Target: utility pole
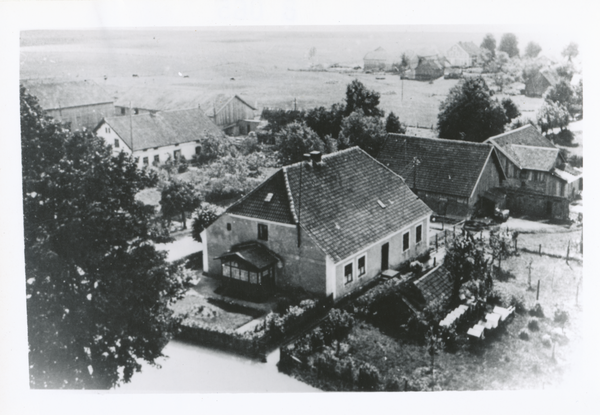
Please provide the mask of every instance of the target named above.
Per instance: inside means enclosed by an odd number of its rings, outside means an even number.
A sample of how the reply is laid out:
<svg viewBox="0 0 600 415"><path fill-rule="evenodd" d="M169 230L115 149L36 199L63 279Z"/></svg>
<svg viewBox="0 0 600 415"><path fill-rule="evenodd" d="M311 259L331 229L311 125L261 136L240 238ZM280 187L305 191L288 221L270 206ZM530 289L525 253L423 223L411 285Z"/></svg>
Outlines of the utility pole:
<svg viewBox="0 0 600 415"><path fill-rule="evenodd" d="M133 102L129 101L129 110L130 130L130 139L131 145L132 157L134 160L135 163L134 150L133 134L132 119L132 103Z"/></svg>

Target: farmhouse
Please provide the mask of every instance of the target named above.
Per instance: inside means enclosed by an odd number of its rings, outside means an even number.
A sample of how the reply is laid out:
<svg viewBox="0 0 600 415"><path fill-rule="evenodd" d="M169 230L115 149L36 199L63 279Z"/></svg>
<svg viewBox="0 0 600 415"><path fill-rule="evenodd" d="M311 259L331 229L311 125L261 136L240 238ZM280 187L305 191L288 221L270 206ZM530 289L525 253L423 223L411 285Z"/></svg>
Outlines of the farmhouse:
<svg viewBox="0 0 600 415"><path fill-rule="evenodd" d="M206 116L200 108L184 110L142 114L126 117L116 116L104 118L98 125L95 130L98 136L102 137L108 144L112 145L114 154L123 151L136 157L139 167L161 164L169 160L181 157L188 159L202 152L201 139L210 134L217 137L225 138L224 133Z"/></svg>
<svg viewBox="0 0 600 415"><path fill-rule="evenodd" d="M385 270L397 267L428 251L429 218L432 212L409 188L399 176L357 147L349 149L323 156L318 152L311 152L311 160L283 167L251 192L234 204L205 231L203 239L206 258L204 271L213 276L222 278L224 284L235 285L246 291L272 289L276 287L300 287L318 296L330 296L339 299L376 277Z"/></svg>
<svg viewBox="0 0 600 415"><path fill-rule="evenodd" d="M114 112L113 99L97 83L91 80L59 82L29 81L24 81L23 84L31 95L36 96L40 105L48 115L59 121L69 123L72 130L85 128L90 129L94 128L103 117L110 116Z"/></svg>
<svg viewBox="0 0 600 415"><path fill-rule="evenodd" d="M481 51L479 47L472 42L459 42L453 46L447 51L446 56L451 66L462 67L468 67L475 66L478 64L480 53Z"/></svg>
<svg viewBox="0 0 600 415"><path fill-rule="evenodd" d="M553 72L548 70L546 71L541 71L533 76L526 80L525 85L525 95L532 97L541 97L545 93L548 88L557 84L559 80L557 75Z"/></svg>
<svg viewBox="0 0 600 415"><path fill-rule="evenodd" d="M210 98L203 103L202 107L208 117L228 135L232 136L245 135L252 131L255 131L260 121L254 119L257 114L257 108L249 104L248 101L242 98L238 95L229 96L224 94L219 94Z"/></svg>
<svg viewBox="0 0 600 415"><path fill-rule="evenodd" d="M377 49L366 54L364 58L364 71L384 71L390 69L389 56L387 52L381 47L377 48Z"/></svg>
<svg viewBox="0 0 600 415"><path fill-rule="evenodd" d="M525 214L534 214L538 216L563 217L568 214L568 201L574 199L583 188L583 173L573 168L566 162L558 149L532 125L527 125L522 127L490 138L486 141L497 149L500 162L506 177L504 186L511 189L518 189L520 195L529 194L528 203L519 203L518 210ZM507 204L516 203L516 199L508 199Z"/></svg>
<svg viewBox="0 0 600 415"><path fill-rule="evenodd" d="M481 196L489 189L499 186L504 178L498 157L493 147L488 144L451 140L416 137L389 133L378 157L379 161L402 177L415 193L438 215L457 218L469 217L480 208Z"/></svg>

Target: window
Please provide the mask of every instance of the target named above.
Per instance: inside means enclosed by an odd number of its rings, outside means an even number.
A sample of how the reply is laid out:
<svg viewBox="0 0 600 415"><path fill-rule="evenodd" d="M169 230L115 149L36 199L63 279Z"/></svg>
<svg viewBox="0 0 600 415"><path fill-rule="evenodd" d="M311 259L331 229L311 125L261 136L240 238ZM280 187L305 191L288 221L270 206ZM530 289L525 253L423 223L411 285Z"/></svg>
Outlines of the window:
<svg viewBox="0 0 600 415"><path fill-rule="evenodd" d="M228 231L231 231L232 228L231 223L227 223L226 227Z"/></svg>
<svg viewBox="0 0 600 415"><path fill-rule="evenodd" d="M409 248L410 247L409 240L410 233L408 232L406 232L403 236L403 252L407 251Z"/></svg>
<svg viewBox="0 0 600 415"><path fill-rule="evenodd" d="M352 281L353 265L352 263L345 265L344 270L344 276L345 284L347 284L351 282Z"/></svg>
<svg viewBox="0 0 600 415"><path fill-rule="evenodd" d="M134 108L134 113L135 115L139 114L139 109L138 108Z"/></svg>
<svg viewBox="0 0 600 415"><path fill-rule="evenodd" d="M143 163L144 165L148 165L149 164L149 160L148 157L144 157L143 159Z"/></svg>
<svg viewBox="0 0 600 415"><path fill-rule="evenodd" d="M154 155L154 163L158 165L160 161L160 159L159 155Z"/></svg>
<svg viewBox="0 0 600 415"><path fill-rule="evenodd" d="M261 240L268 241L268 226L264 224L258 224L258 239Z"/></svg>
<svg viewBox="0 0 600 415"><path fill-rule="evenodd" d="M174 154L174 159L177 160L181 157L181 150L175 150L173 154Z"/></svg>
<svg viewBox="0 0 600 415"><path fill-rule="evenodd" d="M110 133L111 131L109 127L105 127L105 131L106 133Z"/></svg>
<svg viewBox="0 0 600 415"><path fill-rule="evenodd" d="M201 146L196 146L195 149L195 153L196 155L200 155L201 153Z"/></svg>
<svg viewBox="0 0 600 415"><path fill-rule="evenodd" d="M358 265L358 277L365 275L366 271L366 256L363 256L359 258L357 263Z"/></svg>
<svg viewBox="0 0 600 415"><path fill-rule="evenodd" d="M422 225L418 225L416 228L416 242L417 244L421 242L422 238Z"/></svg>
<svg viewBox="0 0 600 415"><path fill-rule="evenodd" d="M121 115L125 115L126 114L126 110L123 106L120 110L121 111Z"/></svg>
<svg viewBox="0 0 600 415"><path fill-rule="evenodd" d="M119 140L120 139L114 139L114 146L115 148L119 148L120 147Z"/></svg>

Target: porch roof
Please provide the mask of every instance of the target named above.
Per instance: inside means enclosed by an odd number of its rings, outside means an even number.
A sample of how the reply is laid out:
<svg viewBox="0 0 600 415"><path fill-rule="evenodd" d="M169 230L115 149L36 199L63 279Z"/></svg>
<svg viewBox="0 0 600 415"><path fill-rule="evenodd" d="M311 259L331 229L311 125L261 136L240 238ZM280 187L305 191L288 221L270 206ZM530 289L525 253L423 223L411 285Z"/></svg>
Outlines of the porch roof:
<svg viewBox="0 0 600 415"><path fill-rule="evenodd" d="M250 265L259 271L261 271L275 264L280 260L269 249L257 243L255 244L240 246L232 249L216 258L217 259L225 260L230 259L237 259Z"/></svg>

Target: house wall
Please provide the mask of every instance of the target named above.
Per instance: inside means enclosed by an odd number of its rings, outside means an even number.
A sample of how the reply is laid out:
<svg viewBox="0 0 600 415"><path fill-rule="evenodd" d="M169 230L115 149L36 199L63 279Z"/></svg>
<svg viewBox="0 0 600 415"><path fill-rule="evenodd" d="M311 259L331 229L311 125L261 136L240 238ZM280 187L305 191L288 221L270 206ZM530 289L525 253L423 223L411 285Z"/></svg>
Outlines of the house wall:
<svg viewBox="0 0 600 415"><path fill-rule="evenodd" d="M449 49L446 55L446 57L452 66L472 66L471 58L469 54L457 44Z"/></svg>
<svg viewBox="0 0 600 415"><path fill-rule="evenodd" d="M429 208L433 210L436 214L441 216L462 217L468 217L472 212L472 208L469 204L469 199L465 197L458 197L453 195L431 192L426 192L419 190L411 189L426 203Z"/></svg>
<svg viewBox="0 0 600 415"><path fill-rule="evenodd" d="M207 244L205 259L208 264L208 274L214 276L221 276L221 261L215 258L227 251L234 245L239 243L253 241L259 242L271 250L282 259L283 267L279 269L276 278L276 285L280 287L301 287L314 294L321 296L327 295L326 272L326 254L317 247L309 235L303 229L301 235L301 246L298 247L297 229L295 225L287 225L224 213L207 230L206 238ZM268 241L257 240L259 223L268 225ZM227 223L231 224L231 231L227 230Z"/></svg>
<svg viewBox="0 0 600 415"><path fill-rule="evenodd" d="M481 196L488 190L495 187L499 187L501 182L501 175L499 163L498 161L492 153L484 168L481 176L469 200L469 207L473 212Z"/></svg>
<svg viewBox="0 0 600 415"><path fill-rule="evenodd" d="M254 118L254 111L236 97L235 99L230 100L228 104L214 116L214 114L206 114L212 118L217 126L224 127L236 123L241 120Z"/></svg>
<svg viewBox="0 0 600 415"><path fill-rule="evenodd" d="M334 299L339 299L350 293L379 275L381 271L382 247L385 243L389 243L389 269L398 269L402 263L413 260L418 256L428 250L429 246L429 222L430 216L428 215L415 222L411 225L400 231L381 240L369 247L333 265L335 268L335 288ZM366 274L358 278L358 259L366 254ZM344 269L347 264L353 264L353 280L346 284L345 282ZM406 252L402 252L403 235L409 230L410 247ZM416 245L416 227L422 224L422 239L420 243Z"/></svg>
<svg viewBox="0 0 600 415"><path fill-rule="evenodd" d="M546 195L538 193L529 192L521 189L507 189L506 208L510 210L512 215L529 215L535 217L561 219L565 220L569 218L569 202L567 198Z"/></svg>
<svg viewBox="0 0 600 415"><path fill-rule="evenodd" d="M104 117L111 116L114 110L113 102L109 103L106 103L57 109L46 110L46 113L54 119L64 122L71 122L71 130L81 129L84 127L88 129L94 129Z"/></svg>
<svg viewBox="0 0 600 415"><path fill-rule="evenodd" d="M386 60L380 59L364 59L364 69L365 71L369 70L374 71L382 71L387 70L391 67L390 66Z"/></svg>

